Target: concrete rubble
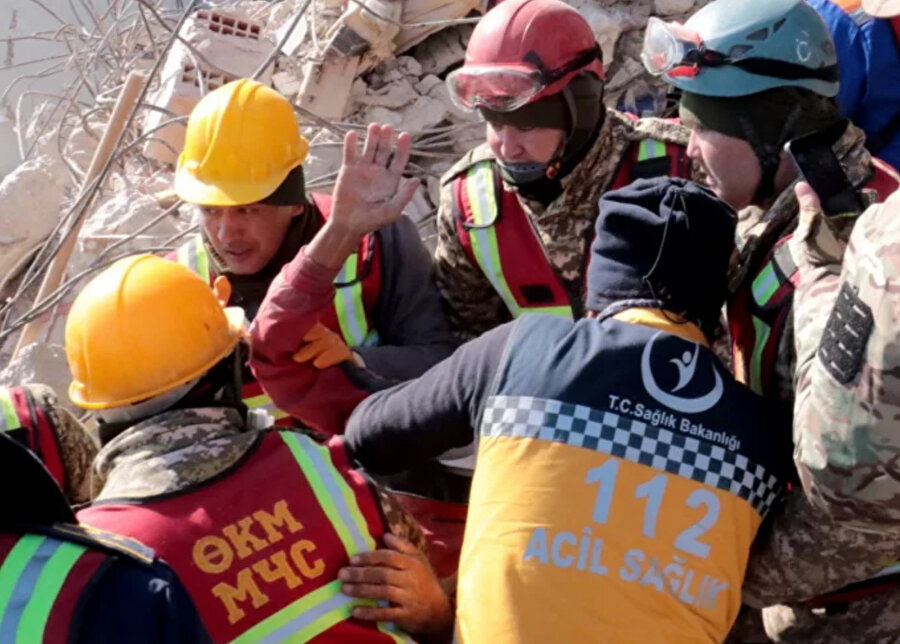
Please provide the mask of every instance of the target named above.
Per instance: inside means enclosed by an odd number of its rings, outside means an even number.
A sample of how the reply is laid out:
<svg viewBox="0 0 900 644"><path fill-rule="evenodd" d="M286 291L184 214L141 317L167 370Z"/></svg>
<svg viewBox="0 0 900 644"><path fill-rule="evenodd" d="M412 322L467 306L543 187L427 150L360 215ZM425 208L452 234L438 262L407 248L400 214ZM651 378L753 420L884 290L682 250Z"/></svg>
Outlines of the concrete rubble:
<svg viewBox="0 0 900 644"><path fill-rule="evenodd" d="M342 136L350 128L363 128L370 122L388 123L413 135L414 145L410 173L423 182L407 211L433 248L440 177L456 159L483 140L484 127L476 115L463 112L452 103L444 83L445 75L460 65L475 22L496 0L231 0L187 14L176 37L172 34L187 0L119 0L116 10L89 20L76 10L72 23L56 22L30 33L17 26L6 39L6 67L31 69L43 59L18 59L13 44L30 39L64 41L68 54L41 79L58 78L53 92L27 90L29 74L17 77L0 97L0 136L17 155L0 160L0 226L0 370L0 384L41 379L60 385L69 378L60 348L66 309L83 280L123 253L173 250L194 227L192 208L177 203L170 191L177 154L183 142L185 117L205 93L235 78L256 75L293 100L311 151L305 165L310 190L330 191L340 166ZM588 19L602 48L607 72L606 104L644 113L660 113L666 106L665 89L644 71L639 59L644 25L651 14L681 21L707 0L567 0ZM148 90L99 182L85 184L84 178L128 71L153 72ZM76 197L88 193L84 218L63 284L42 302L35 301L39 282L82 205ZM35 318L42 324L37 344L25 348L8 365L21 327ZM36 0L13 0L12 7L0 8L0 24L15 24L16 11L32 7Z"/></svg>

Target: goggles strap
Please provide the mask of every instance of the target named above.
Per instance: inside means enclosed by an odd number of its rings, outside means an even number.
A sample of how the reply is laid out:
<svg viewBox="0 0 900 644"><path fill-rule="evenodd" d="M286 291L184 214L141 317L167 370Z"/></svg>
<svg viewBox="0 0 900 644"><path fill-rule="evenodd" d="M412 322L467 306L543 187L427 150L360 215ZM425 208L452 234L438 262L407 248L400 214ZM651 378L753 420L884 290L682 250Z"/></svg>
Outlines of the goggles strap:
<svg viewBox="0 0 900 644"><path fill-rule="evenodd" d="M585 50L578 54L568 62L557 68L553 69L549 69L545 67L539 55L533 50L529 51L524 57L524 61L532 64L537 68L540 80L544 87L550 85L563 77L569 73L585 67L598 58L602 63L602 51L598 43L595 44L591 49Z"/></svg>
<svg viewBox="0 0 900 644"><path fill-rule="evenodd" d="M733 60L728 56L713 50L704 49L690 51L685 62L700 66L711 67L720 67L726 65L731 65L753 74L791 80L809 79L830 82L836 82L839 78L839 70L837 65L832 65L815 69L794 63L766 58L749 58Z"/></svg>

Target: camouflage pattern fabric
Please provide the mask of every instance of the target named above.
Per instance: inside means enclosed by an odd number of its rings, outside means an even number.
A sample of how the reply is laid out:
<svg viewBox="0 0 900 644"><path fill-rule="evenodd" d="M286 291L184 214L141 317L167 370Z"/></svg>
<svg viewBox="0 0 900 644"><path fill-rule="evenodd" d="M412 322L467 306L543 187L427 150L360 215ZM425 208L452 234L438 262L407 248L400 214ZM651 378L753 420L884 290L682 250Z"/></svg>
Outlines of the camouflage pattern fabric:
<svg viewBox="0 0 900 644"><path fill-rule="evenodd" d="M802 281L795 297L795 317L805 332L797 337L798 372L794 430L795 460L805 491L816 506L840 523L895 536L900 534L900 433L897 428L900 417L900 191L881 204L871 207L858 220L849 241L839 275L841 252L828 221L817 212L805 213L791 250L801 268Z"/></svg>
<svg viewBox="0 0 900 644"><path fill-rule="evenodd" d="M57 450L61 459L64 478L63 492L70 504L84 503L90 500L90 488L91 464L98 450L96 442L83 425L65 408L60 405L57 395L50 386L39 384L28 384L20 387L29 392L35 404L46 416L52 428L57 444ZM31 426L31 418L22 418L22 426Z"/></svg>
<svg viewBox="0 0 900 644"><path fill-rule="evenodd" d="M794 192L794 186L796 182L792 182L775 200L769 209L764 211L752 206L739 213L738 232L739 255L729 280L729 289L732 294L749 289L766 256L778 240L791 233L797 226L799 208ZM778 340L772 388L764 394L787 406L793 405L794 396L794 379L796 353L794 346L794 317L788 316L782 336ZM849 125L846 131L834 146L834 151L850 181L855 185L865 185L875 175L871 165L871 156L865 148L865 134L853 125ZM846 244L857 218L849 216L835 221L835 234L842 243ZM875 197L870 191L864 191L864 197L867 203L873 202Z"/></svg>
<svg viewBox="0 0 900 644"><path fill-rule="evenodd" d="M896 245L900 228L900 193L895 193L886 203L872 207L857 219L844 254L847 221L827 219L818 211L803 211L789 249L801 275L794 299L797 359L794 423L795 461L804 489L795 491L783 512L773 514L755 546L744 588L745 601L760 606L774 603L762 612L765 630L775 642L900 642L900 585L826 611L805 607L802 600L866 579L900 558L900 532L895 528L897 516L897 424L900 388L895 376L900 359L897 297L900 260Z"/></svg>
<svg viewBox="0 0 900 644"><path fill-rule="evenodd" d="M896 644L900 639L900 587L887 593L861 598L847 607L838 607L834 610L812 609L779 605L764 609L762 618L766 632L771 641L792 643L841 644Z"/></svg>
<svg viewBox="0 0 900 644"><path fill-rule="evenodd" d="M119 498L137 499L172 493L211 479L234 465L255 445L260 433L246 430L240 414L232 408L216 407L173 410L156 415L124 431L102 448L94 463L94 482L97 501ZM410 541L425 554L427 548L424 536L417 522L384 491L371 484L378 498L389 531Z"/></svg>
<svg viewBox="0 0 900 644"><path fill-rule="evenodd" d="M577 294L579 301L583 293L585 260L598 210L598 202L601 195L608 190L623 159L633 143L651 138L686 146L690 135L689 129L676 123L659 119L645 119L635 121L614 110L607 110L606 118L595 144L575 170L562 180L563 193L548 205L518 197L552 264L568 292ZM509 315L504 304L478 266L471 263L457 235L454 210L453 180L477 162L494 158L487 145L482 144L465 155L442 179L441 199L437 216L438 242L435 255L437 285L447 306L450 322L458 336L465 340L474 338L508 320Z"/></svg>

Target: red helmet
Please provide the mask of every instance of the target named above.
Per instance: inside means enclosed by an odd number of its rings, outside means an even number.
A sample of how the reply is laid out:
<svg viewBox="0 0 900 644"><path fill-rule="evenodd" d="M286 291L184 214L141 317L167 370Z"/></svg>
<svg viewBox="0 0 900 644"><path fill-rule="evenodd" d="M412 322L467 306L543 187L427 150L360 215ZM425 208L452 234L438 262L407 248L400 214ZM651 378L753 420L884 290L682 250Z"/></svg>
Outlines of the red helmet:
<svg viewBox="0 0 900 644"><path fill-rule="evenodd" d="M601 50L587 21L574 9L560 0L505 0L488 12L475 28L467 48L464 66L450 74L447 80L451 96L458 106L467 110L483 107L496 111L511 111L542 98L562 91L574 77L584 72L594 73L598 78L604 78Z"/></svg>

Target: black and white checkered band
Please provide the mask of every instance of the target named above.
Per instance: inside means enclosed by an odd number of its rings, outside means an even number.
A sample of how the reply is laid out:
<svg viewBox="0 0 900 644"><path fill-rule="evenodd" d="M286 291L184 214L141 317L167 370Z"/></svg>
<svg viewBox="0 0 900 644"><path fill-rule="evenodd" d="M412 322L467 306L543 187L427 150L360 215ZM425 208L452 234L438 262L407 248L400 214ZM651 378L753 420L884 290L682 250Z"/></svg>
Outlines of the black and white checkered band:
<svg viewBox="0 0 900 644"><path fill-rule="evenodd" d="M488 399L481 426L482 437L501 436L532 438L584 448L622 458L724 490L749 502L764 517L782 489L779 481L762 466L752 462L743 455L731 452L719 446L618 414L596 410L589 407L552 400L523 396L493 396Z"/></svg>

